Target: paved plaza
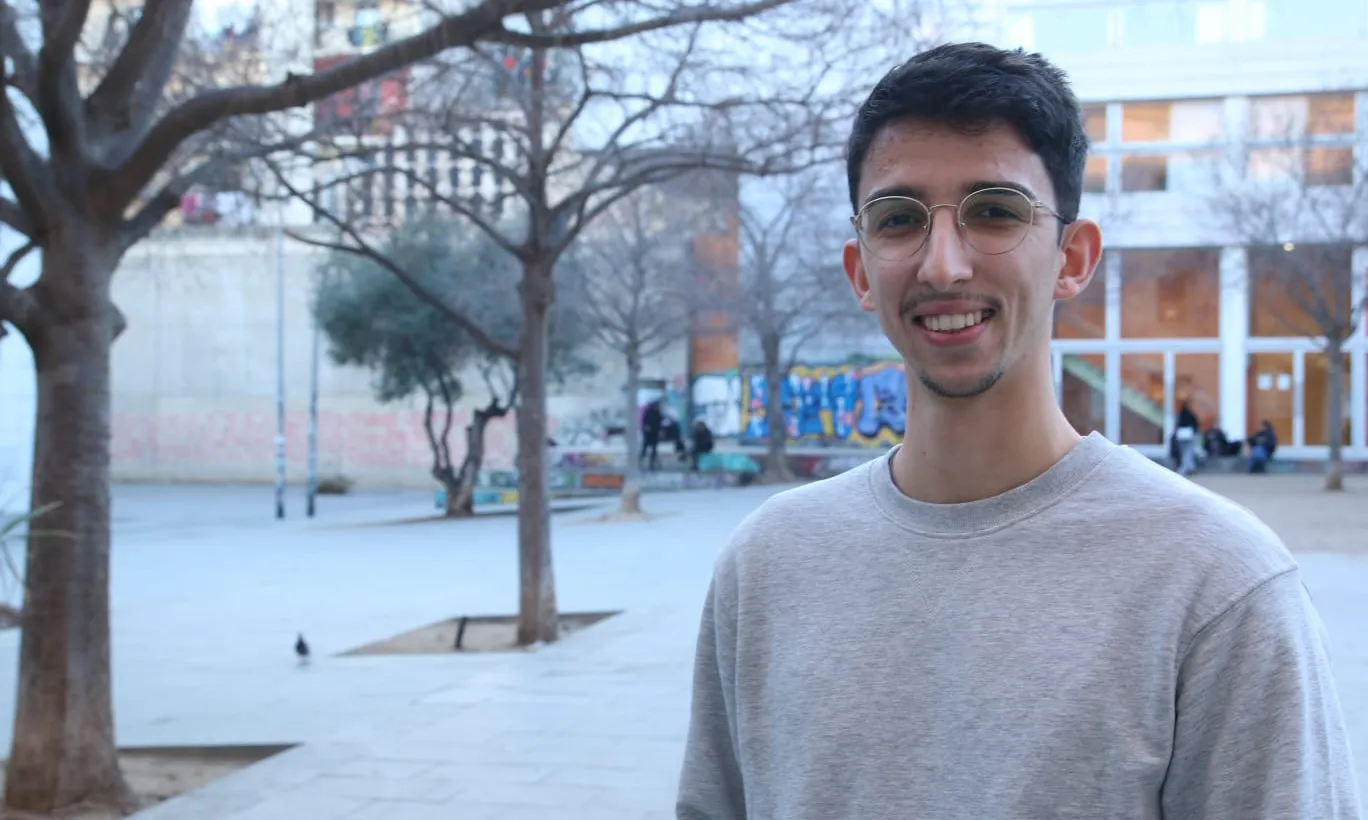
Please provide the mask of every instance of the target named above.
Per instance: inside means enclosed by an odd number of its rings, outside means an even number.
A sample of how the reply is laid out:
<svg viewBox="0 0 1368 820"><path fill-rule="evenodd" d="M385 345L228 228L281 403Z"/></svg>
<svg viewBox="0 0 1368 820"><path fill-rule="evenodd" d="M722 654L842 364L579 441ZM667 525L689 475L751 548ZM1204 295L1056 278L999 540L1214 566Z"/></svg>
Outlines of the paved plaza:
<svg viewBox="0 0 1368 820"><path fill-rule="evenodd" d="M337 657L337 653L454 615L513 613L517 603L514 518L500 515L454 522L416 520L432 514L430 495L412 491L322 499L319 518L303 520L301 499L292 492L288 520L274 521L271 488L122 486L115 491L114 614L115 697L120 745L300 744L288 751L135 816L140 820L640 820L670 818L687 717L690 668L699 609L716 553L735 524L774 490L754 488L648 495L653 522L605 523L593 520L614 502L555 515L554 552L560 603L564 611L623 610L622 614L539 651L476 655ZM1364 782L1368 783L1368 633L1361 629L1368 603L1368 478L1351 477L1351 492L1327 498L1311 476L1214 476L1203 481L1260 512L1298 550L1313 593L1333 635L1336 667ZM0 742L8 746L16 671L12 662L0 667ZM301 668L291 648L299 630L314 644L315 661ZM0 654L14 658L18 635L0 633Z"/></svg>

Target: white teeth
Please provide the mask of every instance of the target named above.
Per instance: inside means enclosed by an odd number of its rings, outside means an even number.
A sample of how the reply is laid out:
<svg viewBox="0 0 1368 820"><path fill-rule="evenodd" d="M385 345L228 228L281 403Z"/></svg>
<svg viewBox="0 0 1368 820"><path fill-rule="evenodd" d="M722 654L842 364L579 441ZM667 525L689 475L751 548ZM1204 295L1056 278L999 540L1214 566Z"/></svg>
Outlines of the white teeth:
<svg viewBox="0 0 1368 820"><path fill-rule="evenodd" d="M930 330L942 332L949 332L963 329L977 324L984 320L984 311L978 311L973 313L961 314L930 315L922 317L922 323Z"/></svg>

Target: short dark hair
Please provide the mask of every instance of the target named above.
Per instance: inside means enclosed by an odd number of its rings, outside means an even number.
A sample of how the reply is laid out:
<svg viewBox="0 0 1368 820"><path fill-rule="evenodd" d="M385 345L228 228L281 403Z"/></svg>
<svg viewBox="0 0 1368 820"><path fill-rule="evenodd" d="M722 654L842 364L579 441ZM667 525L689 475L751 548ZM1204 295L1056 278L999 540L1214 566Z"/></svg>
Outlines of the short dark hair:
<svg viewBox="0 0 1368 820"><path fill-rule="evenodd" d="M1010 125L1042 160L1057 198L1054 208L1065 221L1077 218L1089 145L1079 103L1064 72L1040 55L1019 49L1006 50L982 43L960 43L939 46L921 53L892 69L879 81L857 113L847 147L847 170L852 209L859 210L858 191L864 162L874 138L886 125L906 119L922 119L973 132L1001 122Z"/></svg>

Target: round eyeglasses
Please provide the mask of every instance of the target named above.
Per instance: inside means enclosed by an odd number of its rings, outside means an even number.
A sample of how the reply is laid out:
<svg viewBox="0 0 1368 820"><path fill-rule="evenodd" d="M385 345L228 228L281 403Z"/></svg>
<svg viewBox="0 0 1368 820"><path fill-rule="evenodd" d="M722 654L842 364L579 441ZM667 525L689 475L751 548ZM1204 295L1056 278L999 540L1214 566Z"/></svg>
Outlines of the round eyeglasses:
<svg viewBox="0 0 1368 820"><path fill-rule="evenodd" d="M1036 210L1043 210L1065 224L1070 223L1042 202L1032 199L1023 192L1008 188L987 188L970 193L957 205L947 204L928 206L913 197L887 196L868 201L851 219L863 246L876 257L888 261L899 261L913 256L925 246L930 236L933 211L939 208L955 208L955 222L961 238L973 250L986 255L1005 255L1020 246L1035 223Z"/></svg>

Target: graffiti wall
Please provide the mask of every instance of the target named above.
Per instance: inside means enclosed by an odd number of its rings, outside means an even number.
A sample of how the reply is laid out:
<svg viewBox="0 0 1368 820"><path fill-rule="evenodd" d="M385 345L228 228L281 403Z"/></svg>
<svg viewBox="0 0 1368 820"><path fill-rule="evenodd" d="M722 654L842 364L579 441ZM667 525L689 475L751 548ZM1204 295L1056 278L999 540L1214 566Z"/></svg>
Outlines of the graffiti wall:
<svg viewBox="0 0 1368 820"><path fill-rule="evenodd" d="M784 425L792 441L875 447L888 446L900 440L904 432L906 408L905 381L901 362L880 362L869 364L799 365L779 387L785 412ZM769 422L766 413L769 387L765 375L757 368L745 367L739 376L736 372L699 376L694 383L695 412L720 436L735 436L744 443L759 443L768 436Z"/></svg>

